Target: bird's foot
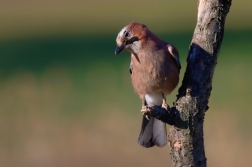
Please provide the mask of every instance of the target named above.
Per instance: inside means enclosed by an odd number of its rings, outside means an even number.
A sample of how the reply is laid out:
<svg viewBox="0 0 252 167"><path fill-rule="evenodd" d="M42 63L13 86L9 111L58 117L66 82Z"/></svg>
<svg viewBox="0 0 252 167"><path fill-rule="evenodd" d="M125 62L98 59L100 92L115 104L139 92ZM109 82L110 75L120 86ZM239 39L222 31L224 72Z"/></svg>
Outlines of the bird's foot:
<svg viewBox="0 0 252 167"><path fill-rule="evenodd" d="M147 119L149 120L149 116L153 115L150 113L152 112L154 108L152 107L155 107L151 105L151 106L144 105L146 106L142 106L141 112L146 118Z"/></svg>
<svg viewBox="0 0 252 167"><path fill-rule="evenodd" d="M161 106L163 108L168 111L170 108L168 104L164 101Z"/></svg>
<svg viewBox="0 0 252 167"><path fill-rule="evenodd" d="M163 99L161 107L165 109L167 112L170 108L169 106L166 102L166 99L164 93L162 93Z"/></svg>

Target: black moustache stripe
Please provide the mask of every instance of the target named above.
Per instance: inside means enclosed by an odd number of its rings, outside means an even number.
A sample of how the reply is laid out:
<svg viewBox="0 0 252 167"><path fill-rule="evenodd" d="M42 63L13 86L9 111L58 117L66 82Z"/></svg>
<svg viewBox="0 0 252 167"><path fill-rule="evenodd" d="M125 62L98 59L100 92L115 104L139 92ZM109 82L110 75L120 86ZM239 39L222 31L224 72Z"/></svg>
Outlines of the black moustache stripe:
<svg viewBox="0 0 252 167"><path fill-rule="evenodd" d="M134 42L139 40L138 37L132 37L132 38L127 41L126 40L126 45L131 44Z"/></svg>

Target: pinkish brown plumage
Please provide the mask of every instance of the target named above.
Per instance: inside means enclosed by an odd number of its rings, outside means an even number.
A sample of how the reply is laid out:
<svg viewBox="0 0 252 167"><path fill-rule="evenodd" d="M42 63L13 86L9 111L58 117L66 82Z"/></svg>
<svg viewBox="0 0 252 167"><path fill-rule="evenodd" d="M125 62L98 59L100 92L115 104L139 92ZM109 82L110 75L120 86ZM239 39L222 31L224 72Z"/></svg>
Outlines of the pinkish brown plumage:
<svg viewBox="0 0 252 167"><path fill-rule="evenodd" d="M135 92L139 95L142 100L142 109L141 111L145 112L148 106L155 105L161 105L167 109L166 98L165 100L166 95L170 93L177 85L179 80L179 74L180 68L179 55L177 49L171 44L164 41L159 38L148 29L145 25L137 23L131 23L122 29L119 33L116 40L117 45L116 54L120 53L123 50L127 50L131 52L132 72L131 79L132 77L132 82ZM141 132L139 138L139 142L142 146L146 147L150 147L154 145L160 146L164 146L167 142L165 124L155 118L151 117L151 121L143 117L143 123Z"/></svg>

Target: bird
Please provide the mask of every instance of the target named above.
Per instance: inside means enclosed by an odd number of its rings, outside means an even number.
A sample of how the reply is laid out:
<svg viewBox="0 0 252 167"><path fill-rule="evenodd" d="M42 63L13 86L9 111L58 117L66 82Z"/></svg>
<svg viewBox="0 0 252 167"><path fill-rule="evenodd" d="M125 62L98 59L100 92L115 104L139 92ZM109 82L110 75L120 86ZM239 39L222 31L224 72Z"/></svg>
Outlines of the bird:
<svg viewBox="0 0 252 167"><path fill-rule="evenodd" d="M115 55L119 54L123 50L131 52L130 70L132 83L134 90L140 97L142 104L141 111L143 115L142 125L138 140L138 143L142 146L147 148L155 146L162 147L166 145L167 141L166 124L159 120L151 116L151 117L146 116L146 114L150 108L156 105L162 107L167 110L169 110L169 106L166 101L166 97L177 85L179 81L179 75L181 67L178 51L175 46L161 39L148 29L146 25L140 23L132 22L121 29L116 38L116 44Z"/></svg>

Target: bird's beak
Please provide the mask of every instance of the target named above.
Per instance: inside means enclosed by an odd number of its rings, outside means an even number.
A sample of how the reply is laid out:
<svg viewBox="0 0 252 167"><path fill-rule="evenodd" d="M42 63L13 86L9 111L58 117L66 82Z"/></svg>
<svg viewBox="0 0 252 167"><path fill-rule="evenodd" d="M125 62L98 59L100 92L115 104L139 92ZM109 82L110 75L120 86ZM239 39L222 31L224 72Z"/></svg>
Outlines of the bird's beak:
<svg viewBox="0 0 252 167"><path fill-rule="evenodd" d="M115 53L115 55L119 54L125 47L125 43L124 43L120 46L116 46Z"/></svg>

